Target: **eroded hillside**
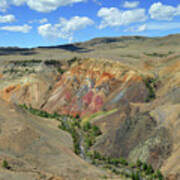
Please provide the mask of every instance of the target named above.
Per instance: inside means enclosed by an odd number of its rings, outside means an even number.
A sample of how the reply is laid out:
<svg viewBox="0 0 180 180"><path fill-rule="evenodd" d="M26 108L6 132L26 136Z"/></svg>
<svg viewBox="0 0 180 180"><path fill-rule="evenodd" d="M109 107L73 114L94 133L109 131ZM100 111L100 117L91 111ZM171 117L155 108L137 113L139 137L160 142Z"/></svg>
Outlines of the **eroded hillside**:
<svg viewBox="0 0 180 180"><path fill-rule="evenodd" d="M180 111L180 61L178 52L169 51L162 53L144 53L143 60L133 64L129 58L126 63L123 56L122 61L118 61L102 58L75 58L68 60L51 60L9 61L0 66L0 96L4 101L18 105L25 104L29 107L35 108L52 114L55 113L76 117L80 117L83 123L89 122L99 127L102 133L91 146L88 146L90 151L98 152L106 157L117 158L126 158L128 162L135 163L139 160L152 165L154 169L160 169L166 177L177 179L180 178ZM63 146L72 141L69 136L69 139L61 141ZM100 176L104 173L100 169L95 169ZM79 167L79 174L84 170ZM173 42L166 38L165 42ZM16 146L17 142L13 142L12 146ZM44 169L43 171L52 173L51 171ZM78 161L84 163L84 161L79 159ZM86 45L92 47L91 43ZM43 124L45 127L48 121ZM145 43L145 39L140 39ZM54 136L54 140L59 141ZM1 113L5 112L6 107ZM59 168L54 165L53 168ZM62 176L62 174L55 174L57 175ZM8 119L9 112L6 118ZM4 148L0 147L1 151ZM125 40L120 43L126 42Z"/></svg>

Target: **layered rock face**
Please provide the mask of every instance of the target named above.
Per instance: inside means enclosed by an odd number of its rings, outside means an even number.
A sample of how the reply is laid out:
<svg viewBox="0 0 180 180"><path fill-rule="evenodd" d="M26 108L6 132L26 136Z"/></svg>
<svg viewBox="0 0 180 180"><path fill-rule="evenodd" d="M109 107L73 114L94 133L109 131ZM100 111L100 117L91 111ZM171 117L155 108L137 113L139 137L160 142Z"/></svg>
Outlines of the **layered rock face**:
<svg viewBox="0 0 180 180"><path fill-rule="evenodd" d="M59 78L60 79L55 85L51 93L50 97L47 101L43 108L44 110L52 112L58 112L61 114L69 114L74 115L78 114L82 117L91 115L100 111L106 111L114 109L112 108L117 108L120 101L135 102L143 102L148 95L148 91L146 88L140 73L130 69L120 63L117 63L106 60L86 59L81 61L74 63L70 69Z"/></svg>
<svg viewBox="0 0 180 180"><path fill-rule="evenodd" d="M102 134L91 148L107 156L114 157L122 157L126 158L131 162L135 162L139 159L152 164L154 168L161 168L165 176L174 177L178 180L180 169L180 74L180 61L178 56L172 57L159 59L153 58L148 61L143 61L134 67L130 64L104 59L93 59L89 58L77 59L74 61L68 61L53 65L43 62L38 62L23 66L22 64L11 63L1 67L0 84L0 97L5 101L17 104L25 104L52 113L66 114L81 117L83 121L89 121L100 127ZM58 69L63 69L60 74ZM32 133L34 137L36 133Z"/></svg>
<svg viewBox="0 0 180 180"><path fill-rule="evenodd" d="M1 78L1 91L0 96L6 101L18 104L28 104L34 107L41 108L49 112L57 112L61 114L66 114L86 116L102 111L112 110L113 108L117 108L120 101L133 102L144 102L148 95L148 90L146 87L141 73L126 66L120 63L107 60L85 59L81 60L77 60L64 74L58 74L56 68L47 66L43 63L34 63L34 68L30 69L21 65L14 65L10 69L5 71L6 67L3 70L4 73Z"/></svg>

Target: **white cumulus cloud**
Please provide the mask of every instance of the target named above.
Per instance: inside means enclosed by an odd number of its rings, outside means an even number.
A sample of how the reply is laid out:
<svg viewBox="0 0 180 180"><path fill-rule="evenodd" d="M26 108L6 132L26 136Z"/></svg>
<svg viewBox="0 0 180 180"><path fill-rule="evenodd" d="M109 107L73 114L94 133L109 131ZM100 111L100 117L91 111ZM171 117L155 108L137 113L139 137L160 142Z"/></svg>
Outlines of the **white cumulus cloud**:
<svg viewBox="0 0 180 180"><path fill-rule="evenodd" d="M11 23L15 21L16 21L16 19L14 15L10 14L2 16L0 14L0 23Z"/></svg>
<svg viewBox="0 0 180 180"><path fill-rule="evenodd" d="M42 36L48 38L58 39L59 38L66 39L70 41L74 40L73 39L73 35L75 31L82 29L88 26L93 24L94 23L90 18L86 17L83 17L75 16L70 19L61 18L59 19L59 23L57 24L51 25L53 24L45 24L38 27L38 33Z"/></svg>
<svg viewBox="0 0 180 180"><path fill-rule="evenodd" d="M20 25L14 26L4 26L0 27L0 30L8 31L12 32L16 32L27 33L32 29L32 27L26 24L25 24L21 26Z"/></svg>
<svg viewBox="0 0 180 180"><path fill-rule="evenodd" d="M75 3L84 2L87 0L0 0L1 1L0 6L0 10L2 11L6 11L7 8L11 5L19 6L24 4L28 5L31 9L41 12L49 12L53 11L62 6L70 5Z"/></svg>
<svg viewBox="0 0 180 180"><path fill-rule="evenodd" d="M164 31L162 30L168 31L166 30L180 29L180 23L174 22L169 22L167 23L153 23L147 24L147 29L150 30L161 30Z"/></svg>
<svg viewBox="0 0 180 180"><path fill-rule="evenodd" d="M124 31L127 32L140 32L149 31L147 30L152 31L164 31L176 29L180 29L180 24L176 22L161 23L153 22L151 23L145 24L138 26L137 26L130 27Z"/></svg>
<svg viewBox="0 0 180 180"><path fill-rule="evenodd" d="M138 32L142 32L146 30L147 29L147 25L146 24L142 24L144 25L139 26L137 30Z"/></svg>
<svg viewBox="0 0 180 180"><path fill-rule="evenodd" d="M35 19L28 22L29 23L31 24L36 23L43 24L48 22L48 19L47 18L44 18L40 19Z"/></svg>
<svg viewBox="0 0 180 180"><path fill-rule="evenodd" d="M112 27L116 27L124 25L128 25L133 23L142 22L146 20L147 18L145 14L145 9L136 9L124 11L122 11L117 8L113 7L109 8L103 7L98 12L97 16L101 18L103 18L102 19L101 23L99 27L100 29L104 28L108 26Z"/></svg>
<svg viewBox="0 0 180 180"><path fill-rule="evenodd" d="M49 22L48 21L48 19L46 18L42 18L44 19L40 19L39 22L41 24Z"/></svg>
<svg viewBox="0 0 180 180"><path fill-rule="evenodd" d="M138 7L139 3L139 1L125 1L123 5L124 8L134 8Z"/></svg>
<svg viewBox="0 0 180 180"><path fill-rule="evenodd" d="M149 13L152 19L159 20L172 20L173 18L174 17L180 15L180 5L176 7L175 7L168 5L163 5L161 2L157 2L157 3L152 4L149 10Z"/></svg>
<svg viewBox="0 0 180 180"><path fill-rule="evenodd" d="M0 5L0 11L5 12L8 7L8 3L7 0L1 0Z"/></svg>
<svg viewBox="0 0 180 180"><path fill-rule="evenodd" d="M142 24L144 25L130 27L125 30L124 32L139 32L137 33L142 32L146 30L147 30L147 24Z"/></svg>

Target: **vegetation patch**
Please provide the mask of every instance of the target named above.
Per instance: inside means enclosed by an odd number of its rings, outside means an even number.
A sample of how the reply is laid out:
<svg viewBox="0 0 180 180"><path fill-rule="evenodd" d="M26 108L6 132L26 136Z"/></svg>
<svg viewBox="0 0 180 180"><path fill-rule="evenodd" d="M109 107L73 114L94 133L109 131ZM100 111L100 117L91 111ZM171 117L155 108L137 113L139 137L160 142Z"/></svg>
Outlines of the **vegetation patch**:
<svg viewBox="0 0 180 180"><path fill-rule="evenodd" d="M144 55L152 57L160 57L161 58L166 57L174 53L173 51L170 51L166 54L154 52L152 53L144 53Z"/></svg>
<svg viewBox="0 0 180 180"><path fill-rule="evenodd" d="M78 114L76 117L75 117L68 115L60 115L56 113L51 114L51 113L37 109L30 107L32 106L28 107L27 105L23 104L24 105L20 105L20 107L26 110L35 115L45 118L49 118L58 120L60 123L59 128L70 133L72 136L74 144L74 151L76 154L80 154L85 157L85 155L88 151L91 146L95 143L96 139L97 136L101 135L101 131L100 130L97 126L93 125L88 122L84 123L81 123L81 120ZM80 147L82 146L83 148Z"/></svg>
<svg viewBox="0 0 180 180"><path fill-rule="evenodd" d="M10 73L10 74L14 73L17 74L18 72L18 75L22 76L26 73L30 74L31 73L35 73L35 70L33 69L27 69L29 68L24 69L20 69L10 68L12 69L7 69L3 71L3 74Z"/></svg>
<svg viewBox="0 0 180 180"><path fill-rule="evenodd" d="M100 168L111 171L111 173L116 175L121 176L127 177L133 180L142 180L140 179L149 180L162 180L164 179L162 174L159 170L155 171L152 167L152 166L146 163L139 160L135 163L134 164L130 163L125 159L121 157L117 158L107 157L103 155L96 151L91 151L91 147L95 144L96 140L97 137L101 135L101 133L100 129L96 126L87 121L83 123L79 116L73 117L69 115L62 115L55 113L51 114L47 112L41 110L35 109L24 104L25 105L20 105L20 107L26 110L35 115L45 118L49 118L58 120L60 123L59 128L70 133L73 139L74 147L74 152L78 155L92 164ZM9 164L5 163L5 167L9 166L7 165Z"/></svg>
<svg viewBox="0 0 180 180"><path fill-rule="evenodd" d="M123 158L116 158L106 157L95 151L88 154L93 162L91 163L99 167L110 170L113 174L124 176L133 180L142 180L140 179L149 180L163 180L164 178L160 170L154 170L151 165L149 165L146 163L139 160L135 163L133 164L128 162Z"/></svg>
<svg viewBox="0 0 180 180"><path fill-rule="evenodd" d="M14 66L9 68L6 68L3 72L3 74L9 73L11 74L13 73L18 75L19 76L23 76L24 74L28 74L35 73L36 71L36 67L40 66L41 62L42 63L47 66L51 66L55 68L59 74L60 72L61 76L65 71L66 73L66 69L63 69L62 66L61 62L52 59L50 60L41 61L43 60L37 60L31 59L33 60L16 61L10 61L11 64L12 62Z"/></svg>
<svg viewBox="0 0 180 180"><path fill-rule="evenodd" d="M42 60L38 60L32 59L33 60L29 60L15 61L10 61L10 63L12 63L16 65L23 66L28 66L30 64L38 64L42 62Z"/></svg>
<svg viewBox="0 0 180 180"><path fill-rule="evenodd" d="M47 60L43 62L47 65L51 65L56 66L58 65L58 66L62 64L59 62L59 61L51 59L52 60Z"/></svg>
<svg viewBox="0 0 180 180"><path fill-rule="evenodd" d="M2 164L2 168L6 169L10 169L10 167L7 161L5 160L3 160Z"/></svg>
<svg viewBox="0 0 180 180"><path fill-rule="evenodd" d="M58 67L57 69L58 73L62 74L61 75L66 72L66 70L61 68L62 67Z"/></svg>
<svg viewBox="0 0 180 180"><path fill-rule="evenodd" d="M78 57L73 57L73 58L67 61L68 65L70 66L74 63L80 60Z"/></svg>
<svg viewBox="0 0 180 180"><path fill-rule="evenodd" d="M149 102L154 99L156 98L155 90L157 87L157 82L158 80L154 78L147 78L143 80L145 81L144 82L149 92L148 96L145 100L145 102Z"/></svg>
<svg viewBox="0 0 180 180"><path fill-rule="evenodd" d="M83 118L82 122L85 122L90 121L95 118L102 116L104 117L114 113L119 110L116 108L115 108L109 111L99 111L89 116Z"/></svg>

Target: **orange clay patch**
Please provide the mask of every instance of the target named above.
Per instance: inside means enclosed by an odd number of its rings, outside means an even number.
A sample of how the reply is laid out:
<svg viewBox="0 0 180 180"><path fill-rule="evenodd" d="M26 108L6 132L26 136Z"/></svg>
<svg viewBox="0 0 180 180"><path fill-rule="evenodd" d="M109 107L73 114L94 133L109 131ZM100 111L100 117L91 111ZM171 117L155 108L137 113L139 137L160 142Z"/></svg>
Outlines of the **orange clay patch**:
<svg viewBox="0 0 180 180"><path fill-rule="evenodd" d="M0 95L2 99L9 102L11 98L12 94L13 93L22 87L19 85L12 85L14 86L10 86L1 91L0 90Z"/></svg>
<svg viewBox="0 0 180 180"><path fill-rule="evenodd" d="M133 79L131 80L137 82L142 81L142 77L140 76L134 76L130 79Z"/></svg>
<svg viewBox="0 0 180 180"><path fill-rule="evenodd" d="M112 74L105 72L104 71L100 78L98 82L96 83L96 87L106 81L107 81L111 80L114 76Z"/></svg>

